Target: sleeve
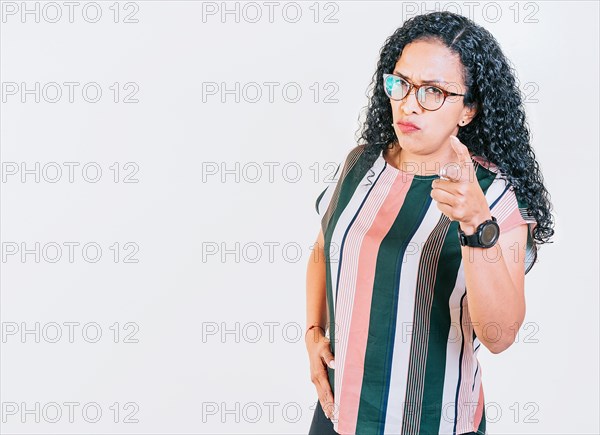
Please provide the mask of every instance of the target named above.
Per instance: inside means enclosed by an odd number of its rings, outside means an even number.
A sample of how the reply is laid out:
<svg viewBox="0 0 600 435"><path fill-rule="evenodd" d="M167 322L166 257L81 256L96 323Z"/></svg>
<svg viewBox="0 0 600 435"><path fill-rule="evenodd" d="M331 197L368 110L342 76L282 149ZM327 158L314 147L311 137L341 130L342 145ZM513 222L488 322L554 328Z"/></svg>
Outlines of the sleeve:
<svg viewBox="0 0 600 435"><path fill-rule="evenodd" d="M537 221L525 201L517 197L513 184L508 184L504 193L491 210L500 228L500 234L505 233L519 226L524 224L528 225L525 260L525 275L529 272L537 260L537 247L533 238L533 230L537 225Z"/></svg>

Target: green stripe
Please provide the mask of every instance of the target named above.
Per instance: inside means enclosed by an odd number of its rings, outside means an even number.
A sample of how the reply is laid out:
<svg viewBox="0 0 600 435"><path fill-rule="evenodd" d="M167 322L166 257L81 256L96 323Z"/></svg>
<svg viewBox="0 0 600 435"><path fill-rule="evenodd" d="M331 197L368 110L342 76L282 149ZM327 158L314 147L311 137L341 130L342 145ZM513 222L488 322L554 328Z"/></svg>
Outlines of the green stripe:
<svg viewBox="0 0 600 435"><path fill-rule="evenodd" d="M486 431L486 425L485 406L485 399L483 403L484 404L483 407L482 418L477 430L478 433L482 435L485 435Z"/></svg>

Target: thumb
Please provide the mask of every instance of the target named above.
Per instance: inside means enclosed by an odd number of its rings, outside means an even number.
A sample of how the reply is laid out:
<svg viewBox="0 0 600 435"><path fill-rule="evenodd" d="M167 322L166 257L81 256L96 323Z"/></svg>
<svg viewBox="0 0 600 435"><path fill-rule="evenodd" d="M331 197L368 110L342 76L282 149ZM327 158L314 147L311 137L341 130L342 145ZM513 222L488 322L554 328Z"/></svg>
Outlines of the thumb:
<svg viewBox="0 0 600 435"><path fill-rule="evenodd" d="M335 369L335 360L333 355L330 351L326 350L322 356L323 361L332 369Z"/></svg>

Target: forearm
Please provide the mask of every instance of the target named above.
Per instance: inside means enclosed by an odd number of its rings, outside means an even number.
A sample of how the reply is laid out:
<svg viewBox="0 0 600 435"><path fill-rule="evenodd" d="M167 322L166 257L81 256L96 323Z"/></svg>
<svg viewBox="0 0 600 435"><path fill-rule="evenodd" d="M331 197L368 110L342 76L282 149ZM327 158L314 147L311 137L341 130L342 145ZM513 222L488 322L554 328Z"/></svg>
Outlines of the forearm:
<svg viewBox="0 0 600 435"><path fill-rule="evenodd" d="M316 324L325 330L327 326L326 284L325 283L326 276L324 248L315 242L307 267L306 284L306 328Z"/></svg>
<svg viewBox="0 0 600 435"><path fill-rule="evenodd" d="M485 248L462 246L461 249L463 261L469 311L474 330L480 341L493 353L500 353L514 343L515 336L523 321L525 314L525 300L522 292L518 290L510 275L506 262L511 256L504 257L501 245L498 243L491 248Z"/></svg>

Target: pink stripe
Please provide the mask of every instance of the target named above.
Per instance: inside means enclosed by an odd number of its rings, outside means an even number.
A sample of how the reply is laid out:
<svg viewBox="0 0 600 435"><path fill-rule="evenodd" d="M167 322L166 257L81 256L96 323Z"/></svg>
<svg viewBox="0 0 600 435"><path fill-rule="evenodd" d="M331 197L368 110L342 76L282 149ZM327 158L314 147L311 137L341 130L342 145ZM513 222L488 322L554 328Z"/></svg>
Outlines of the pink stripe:
<svg viewBox="0 0 600 435"><path fill-rule="evenodd" d="M526 224L527 223L522 217L519 210L517 208L499 225L500 229L500 234L505 233L514 228L522 224Z"/></svg>
<svg viewBox="0 0 600 435"><path fill-rule="evenodd" d="M496 205L492 213L497 219L501 234L506 232L522 224L528 223L523 218L520 212L516 196L513 189L511 187L504 195Z"/></svg>
<svg viewBox="0 0 600 435"><path fill-rule="evenodd" d="M374 219L368 218L372 223L365 235L360 247L357 275L356 288L349 333L351 340L349 340L341 386L339 417L337 431L343 434L355 434L356 430L364 368L364 364L367 344L374 281L377 258L381 242L392 226L405 200L408 189L413 180L413 176L402 176L393 171L389 172L395 179ZM357 218L357 222L364 222L363 212L368 213L368 202L374 198L370 197ZM354 232L360 231L360 225L355 225L353 229L349 232L347 240L352 240ZM388 181L383 180L380 185L388 185Z"/></svg>
<svg viewBox="0 0 600 435"><path fill-rule="evenodd" d="M462 342L464 358L461 363L461 373L463 373L461 382L459 386L459 395L457 405L458 411L457 432L468 431L470 416L472 409L468 403L472 400L470 393L472 386L474 370L474 365L475 357L473 356L473 341L468 338ZM463 311L465 316L465 320L462 325L463 333L464 337L473 337L473 328L471 320L467 298L465 298L463 304Z"/></svg>

